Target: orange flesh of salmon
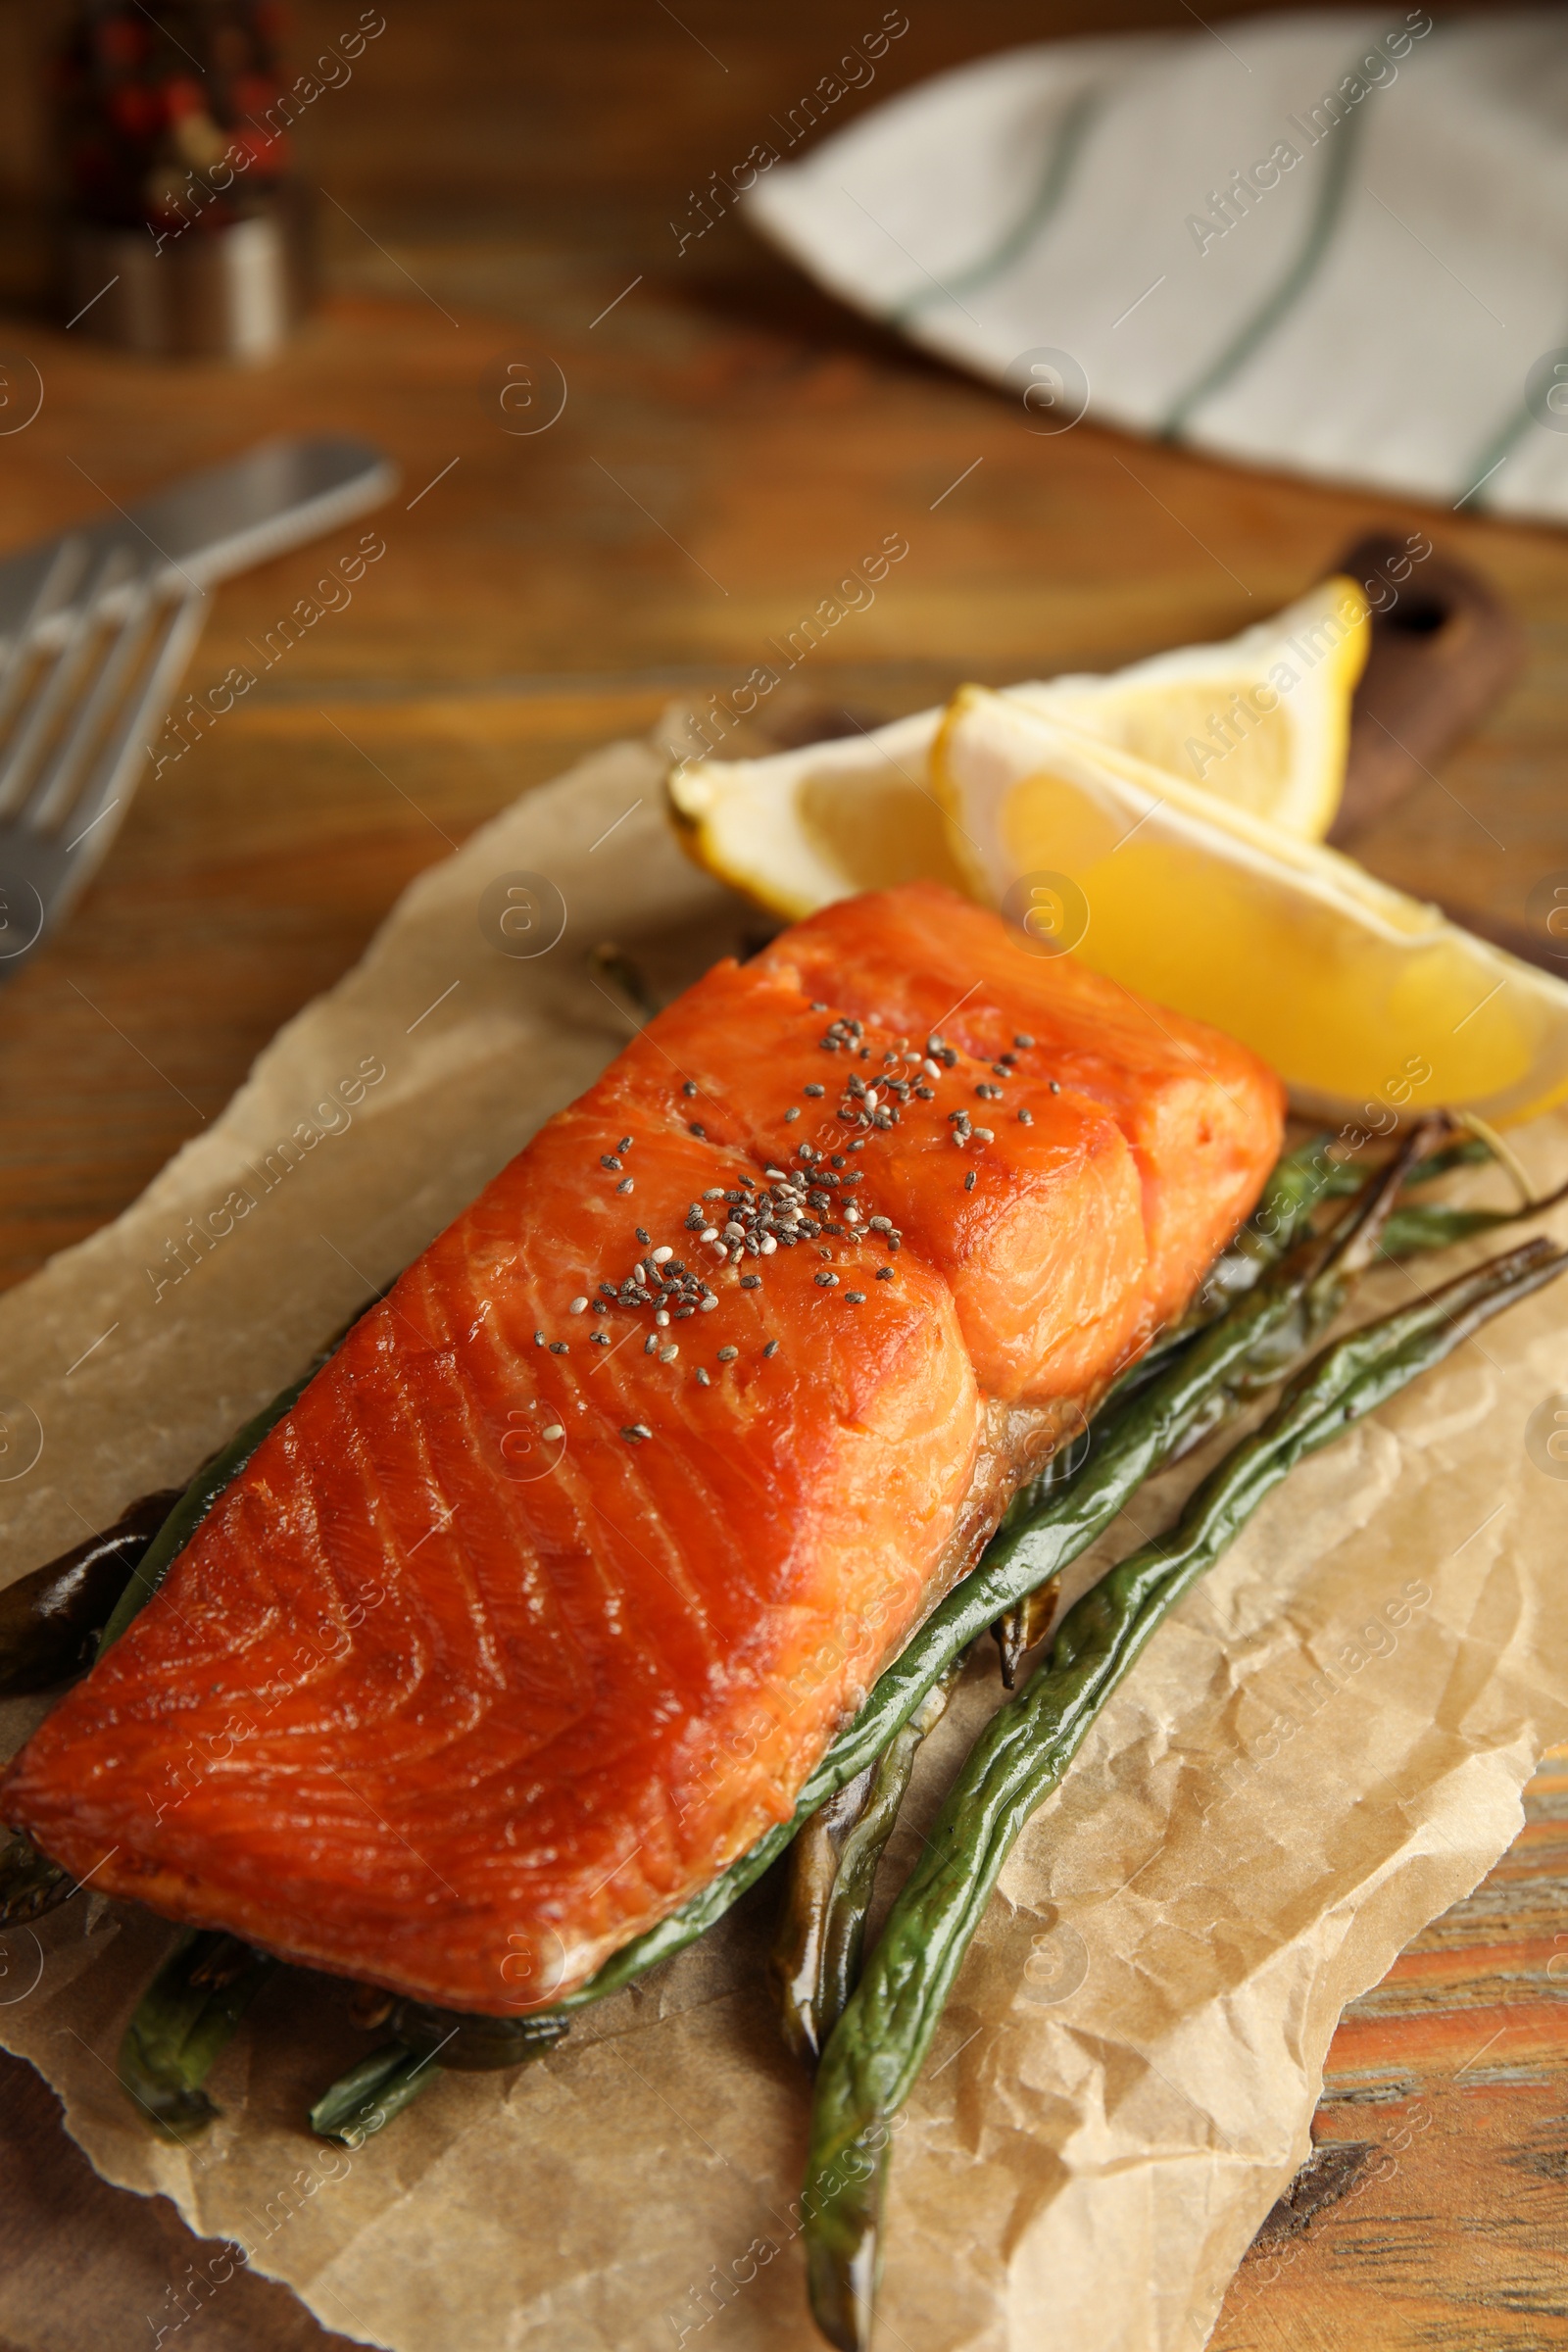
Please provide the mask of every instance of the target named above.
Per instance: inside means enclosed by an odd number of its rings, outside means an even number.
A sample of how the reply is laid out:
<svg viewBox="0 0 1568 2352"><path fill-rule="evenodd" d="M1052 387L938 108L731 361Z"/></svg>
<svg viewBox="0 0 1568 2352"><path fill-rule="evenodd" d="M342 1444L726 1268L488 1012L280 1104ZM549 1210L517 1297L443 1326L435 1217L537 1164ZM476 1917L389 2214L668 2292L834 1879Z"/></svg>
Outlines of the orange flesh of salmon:
<svg viewBox="0 0 1568 2352"><path fill-rule="evenodd" d="M1144 1008L1064 959L1035 960L990 916L919 884L829 908L746 966L716 966L530 1144L365 1317L202 1524L154 1600L24 1747L0 1790L0 1811L80 1878L177 1919L223 1927L277 1953L451 2007L506 2014L565 1992L782 1821L826 1744L944 1589L970 1565L1005 1498L1008 1446L1096 1396L1191 1291L1255 1198L1280 1144L1280 1087L1246 1051L1180 1017ZM784 1188L767 1170L787 1171L817 1233L725 1247L723 1224ZM933 1021L959 1058L934 1082L919 1066ZM992 1140L952 1141L957 1110ZM639 1264L646 1301L618 1296Z"/></svg>

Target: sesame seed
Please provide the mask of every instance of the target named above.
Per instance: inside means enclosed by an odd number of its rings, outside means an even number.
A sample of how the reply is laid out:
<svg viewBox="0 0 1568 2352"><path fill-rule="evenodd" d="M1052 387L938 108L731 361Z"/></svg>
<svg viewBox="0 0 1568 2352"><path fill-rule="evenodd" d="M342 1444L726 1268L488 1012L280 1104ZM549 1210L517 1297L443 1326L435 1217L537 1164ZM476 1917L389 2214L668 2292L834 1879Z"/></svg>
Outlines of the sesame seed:
<svg viewBox="0 0 1568 2352"><path fill-rule="evenodd" d="M585 1296L578 1296L570 1301L568 1311L574 1315L584 1313L587 1309L589 1301Z"/></svg>
<svg viewBox="0 0 1568 2352"><path fill-rule="evenodd" d="M762 1351L765 1358L771 1358L779 1349L780 1342L775 1339L766 1344Z"/></svg>
<svg viewBox="0 0 1568 2352"><path fill-rule="evenodd" d="M696 1376L697 1383L705 1388L711 1387L710 1377L704 1367L697 1367Z"/></svg>
<svg viewBox="0 0 1568 2352"><path fill-rule="evenodd" d="M673 1249L668 1245L656 1248L653 1252L653 1262L657 1265L662 1265L668 1262L673 1256Z"/></svg>
<svg viewBox="0 0 1568 2352"><path fill-rule="evenodd" d="M550 1351L560 1354L564 1354L569 1351L567 1343L550 1343Z"/></svg>
<svg viewBox="0 0 1568 2352"><path fill-rule="evenodd" d="M1032 1048L1035 1042L1033 1037L1026 1033L1016 1033L1013 1040L1013 1045L1017 1048L1026 1050Z"/></svg>
<svg viewBox="0 0 1568 2352"><path fill-rule="evenodd" d="M737 1348L731 1345L723 1347L717 1351L717 1360L723 1364L735 1360L739 1351Z"/></svg>
<svg viewBox="0 0 1568 2352"><path fill-rule="evenodd" d="M564 1427L558 1423L553 1423L543 1429L541 1435L545 1442L553 1443L562 1439L564 1435Z"/></svg>
<svg viewBox="0 0 1568 2352"><path fill-rule="evenodd" d="M634 1190L634 1180L629 1176L623 1176L617 1184L616 1189L617 1194L628 1195Z"/></svg>
<svg viewBox="0 0 1568 2352"><path fill-rule="evenodd" d="M1026 1107L1020 1109L1017 1115L1019 1123L1029 1126L1033 1124L1033 1113Z"/></svg>
<svg viewBox="0 0 1568 2352"><path fill-rule="evenodd" d="M856 1291L847 1291L845 1295L846 1303L865 1303L865 1295Z"/></svg>
<svg viewBox="0 0 1568 2352"><path fill-rule="evenodd" d="M679 1356L679 1348L677 1344L671 1343L660 1348L660 1360L665 1364L673 1361Z"/></svg>
<svg viewBox="0 0 1568 2352"><path fill-rule="evenodd" d="M975 1185L977 1171L971 1168L966 1176L964 1188L967 1191L972 1191Z"/></svg>
<svg viewBox="0 0 1568 2352"><path fill-rule="evenodd" d="M651 1439L653 1433L648 1426L640 1423L621 1428L619 1434L625 1442L635 1445Z"/></svg>

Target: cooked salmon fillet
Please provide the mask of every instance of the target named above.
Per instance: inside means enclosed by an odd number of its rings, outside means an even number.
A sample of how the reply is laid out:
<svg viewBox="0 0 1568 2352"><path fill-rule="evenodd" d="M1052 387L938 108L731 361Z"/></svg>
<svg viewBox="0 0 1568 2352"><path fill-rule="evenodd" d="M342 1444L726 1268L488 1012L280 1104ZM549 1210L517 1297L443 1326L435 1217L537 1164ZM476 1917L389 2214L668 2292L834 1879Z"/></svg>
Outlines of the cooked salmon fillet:
<svg viewBox="0 0 1568 2352"><path fill-rule="evenodd" d="M845 903L794 929L749 964L722 963L649 1026L579 1102L555 1117L363 1319L220 1499L130 1629L34 1735L0 1788L0 1811L77 1876L176 1919L223 1927L276 1953L455 2008L506 2014L565 1992L786 1818L815 1760L941 1592L974 1561L1013 1486L1188 1297L1254 1200L1281 1141L1282 1090L1245 1049L1078 968L1025 952L995 917L921 884Z"/></svg>

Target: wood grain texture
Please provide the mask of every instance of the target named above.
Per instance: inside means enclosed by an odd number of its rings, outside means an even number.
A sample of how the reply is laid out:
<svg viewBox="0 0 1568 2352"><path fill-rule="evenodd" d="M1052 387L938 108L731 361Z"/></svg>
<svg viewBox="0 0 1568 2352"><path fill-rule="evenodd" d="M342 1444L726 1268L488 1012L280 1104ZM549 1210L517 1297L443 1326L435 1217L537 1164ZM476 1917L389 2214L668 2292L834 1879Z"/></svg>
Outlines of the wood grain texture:
<svg viewBox="0 0 1568 2352"><path fill-rule="evenodd" d="M1526 1791L1527 1824L1513 1849L1473 1893L1415 1938L1384 1983L1347 2011L1332 2046L1314 2131L1316 2152L1290 2204L1275 2209L1234 2281L1212 2342L1214 2352L1280 2346L1322 2352L1364 2346L1402 2352L1451 2345L1473 2352L1542 2352L1568 2343L1568 2268L1563 2257L1568 2133L1568 1756L1548 1758Z"/></svg>
<svg viewBox="0 0 1568 2352"><path fill-rule="evenodd" d="M717 0L683 0L678 17L634 0L597 0L548 24L500 0L402 0L350 86L314 108L300 134L331 297L279 364L255 373L157 367L100 352L17 309L0 333L44 370L46 406L27 434L0 439L0 553L278 429L373 431L398 457L407 486L376 521L388 549L340 610L265 667L267 639L340 551L335 538L222 588L187 684L204 685L244 662L258 683L199 746L144 784L111 859L53 949L0 994L0 1282L13 1282L115 1214L224 1101L278 1024L352 963L403 883L508 801L606 737L647 729L667 700L731 686L888 531L910 543L871 609L847 618L773 699L774 721L798 732L848 708L866 722L936 700L958 682L1104 665L1246 624L1297 593L1363 530L1423 526L1491 573L1526 621L1533 656L1523 681L1471 745L1357 846L1367 864L1408 888L1520 916L1533 884L1568 865L1560 754L1568 714L1568 552L1560 535L1239 470L1090 429L1037 439L1000 399L842 312L727 220L677 258L669 221L883 12L821 0L743 23ZM1339 2030L1316 2132L1324 2155L1242 2269L1215 2344L1334 2351L1568 2346L1562 2257L1568 2167L1568 1785L1561 1766L1537 1778L1523 1838L1478 1892L1428 1931ZM23 2066L0 2060L0 2338L24 2352L138 2340L194 2249L171 2209L106 2188L60 2133L53 2098ZM980 0L961 11L918 9L856 110L944 65L1045 32L1194 24L1175 0L1100 7ZM44 148L28 78L50 9L0 0L0 196L10 207L0 285L22 301L44 284ZM283 2290L239 2278L191 2325L194 2352L333 2343ZM569 391L558 424L518 438L499 401L509 365L555 362ZM359 14L337 0L298 8L302 56Z"/></svg>

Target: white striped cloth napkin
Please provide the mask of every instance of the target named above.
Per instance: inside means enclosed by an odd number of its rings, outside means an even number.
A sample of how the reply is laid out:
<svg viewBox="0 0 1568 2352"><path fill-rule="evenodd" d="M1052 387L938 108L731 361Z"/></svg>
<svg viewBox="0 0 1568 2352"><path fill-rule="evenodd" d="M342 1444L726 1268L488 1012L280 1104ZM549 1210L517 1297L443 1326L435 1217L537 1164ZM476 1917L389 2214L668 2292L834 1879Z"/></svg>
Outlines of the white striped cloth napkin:
<svg viewBox="0 0 1568 2352"><path fill-rule="evenodd" d="M774 161L743 200L751 220L833 291L935 352L1013 390L1035 430L1060 429L1081 415L1248 463L1369 484L1449 505L1544 518L1568 518L1568 16L1540 9L1435 24L1423 8L1381 15L1316 12L1235 21L1195 32L1059 41L985 58L892 99L793 165Z"/></svg>

